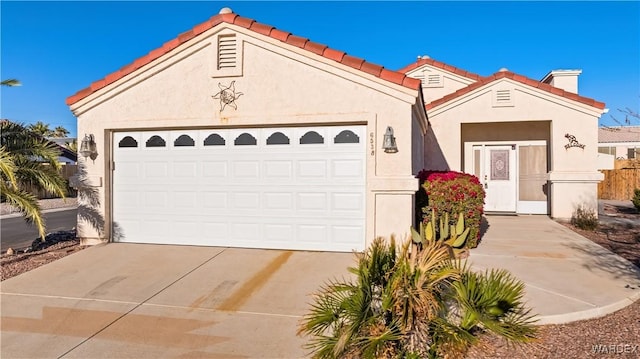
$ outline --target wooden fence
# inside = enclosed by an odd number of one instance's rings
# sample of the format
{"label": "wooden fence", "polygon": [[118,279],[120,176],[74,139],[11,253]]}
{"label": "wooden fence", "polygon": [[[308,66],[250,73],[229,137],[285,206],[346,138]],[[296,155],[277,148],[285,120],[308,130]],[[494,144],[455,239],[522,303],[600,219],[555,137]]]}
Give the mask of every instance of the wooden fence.
{"label": "wooden fence", "polygon": [[[63,178],[68,182],[70,177],[76,174],[77,170],[77,165],[71,164],[61,166],[60,172]],[[54,194],[46,191],[37,189],[34,185],[30,188],[27,188],[28,191],[34,194],[37,198],[41,199],[50,198],[54,198],[58,196]],[[76,195],[76,190],[68,186],[67,185],[68,196],[73,197]]]}
{"label": "wooden fence", "polygon": [[615,160],[614,170],[603,170],[604,176],[604,180],[598,184],[598,199],[624,200],[629,200],[633,197],[635,188],[640,188],[640,161],[636,160]]}

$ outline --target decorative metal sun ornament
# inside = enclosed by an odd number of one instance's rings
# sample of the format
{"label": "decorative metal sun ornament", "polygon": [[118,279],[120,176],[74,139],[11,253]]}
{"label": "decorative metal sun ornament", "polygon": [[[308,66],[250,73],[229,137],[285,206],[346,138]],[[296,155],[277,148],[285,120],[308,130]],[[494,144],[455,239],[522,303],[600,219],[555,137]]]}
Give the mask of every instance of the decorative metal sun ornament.
{"label": "decorative metal sun ornament", "polygon": [[229,86],[222,85],[221,83],[218,84],[220,91],[212,97],[215,99],[219,99],[221,107],[219,112],[222,112],[225,108],[228,105],[236,110],[237,110],[237,106],[235,102],[243,93],[241,92],[236,92],[235,87],[235,81],[232,81]]}

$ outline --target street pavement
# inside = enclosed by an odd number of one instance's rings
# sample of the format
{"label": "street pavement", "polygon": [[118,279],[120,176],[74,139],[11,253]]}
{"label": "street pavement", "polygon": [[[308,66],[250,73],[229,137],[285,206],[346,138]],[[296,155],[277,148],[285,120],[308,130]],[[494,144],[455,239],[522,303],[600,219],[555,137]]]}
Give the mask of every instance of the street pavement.
{"label": "street pavement", "polygon": [[[38,238],[38,232],[35,226],[26,223],[22,216],[15,214],[2,216],[0,219],[0,251],[4,254],[9,247],[15,250],[22,249],[30,246],[34,240]],[[62,209],[44,210],[43,215],[45,220],[47,233],[66,230],[70,230],[76,227],[77,223],[77,208],[66,208]]]}

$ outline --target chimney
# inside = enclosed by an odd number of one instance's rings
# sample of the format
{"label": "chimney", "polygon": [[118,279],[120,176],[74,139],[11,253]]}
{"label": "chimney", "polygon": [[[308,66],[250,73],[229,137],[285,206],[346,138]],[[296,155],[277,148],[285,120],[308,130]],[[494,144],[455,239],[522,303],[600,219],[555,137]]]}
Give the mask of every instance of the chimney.
{"label": "chimney", "polygon": [[572,93],[578,93],[578,77],[582,72],[582,70],[564,70],[561,69],[557,70],[553,70],[546,75],[540,82],[545,83]]}

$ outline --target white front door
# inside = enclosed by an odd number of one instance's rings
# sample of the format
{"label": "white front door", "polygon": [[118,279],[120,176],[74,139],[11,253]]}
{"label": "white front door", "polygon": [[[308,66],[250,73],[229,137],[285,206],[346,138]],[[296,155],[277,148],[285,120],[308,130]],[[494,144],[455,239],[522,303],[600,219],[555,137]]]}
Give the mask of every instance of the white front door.
{"label": "white front door", "polygon": [[517,195],[516,174],[516,154],[515,145],[486,145],[481,146],[482,152],[481,159],[481,175],[480,179],[484,186],[486,192],[485,207],[485,212],[516,212]]}
{"label": "white front door", "polygon": [[124,242],[178,244],[303,250],[348,251],[365,249],[365,126],[328,126],[323,127],[170,130],[119,132],[114,134],[113,203],[114,240]]}

